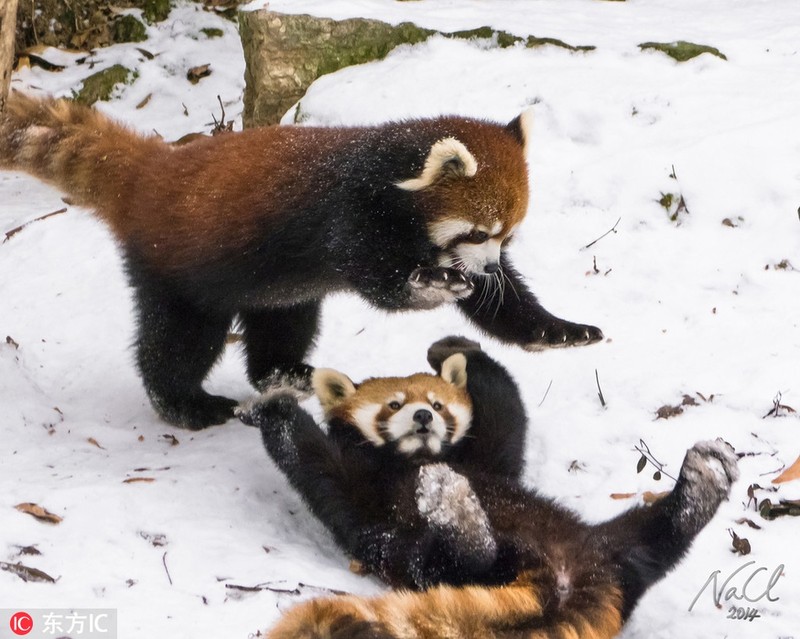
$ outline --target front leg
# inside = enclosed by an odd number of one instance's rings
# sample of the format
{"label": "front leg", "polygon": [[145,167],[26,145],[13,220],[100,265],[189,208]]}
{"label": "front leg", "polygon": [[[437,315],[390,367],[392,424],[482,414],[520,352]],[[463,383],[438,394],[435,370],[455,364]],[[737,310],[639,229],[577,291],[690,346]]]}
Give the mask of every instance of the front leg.
{"label": "front leg", "polygon": [[446,464],[440,463],[420,467],[393,482],[396,499],[393,509],[397,521],[377,523],[363,532],[356,556],[370,570],[394,587],[421,590],[440,584],[461,585],[473,583],[492,583],[499,580],[496,568],[499,550],[491,524],[467,478],[454,471]]}
{"label": "front leg", "polygon": [[236,414],[244,423],[260,428],[263,442],[269,455],[301,496],[315,516],[329,529],[340,546],[352,553],[357,546],[364,523],[356,505],[361,502],[365,477],[351,475],[361,471],[357,468],[348,468],[338,447],[334,445],[309,414],[298,406],[295,394],[278,392],[251,406],[238,409]]}
{"label": "front leg", "polygon": [[470,320],[491,335],[503,341],[519,345],[528,350],[534,351],[546,348],[588,345],[603,339],[603,332],[595,326],[574,323],[558,318],[542,307],[534,295],[528,288],[505,254],[501,254],[501,271],[494,276],[473,276],[474,290],[469,297],[459,302],[460,307]]}
{"label": "front leg", "polygon": [[427,356],[429,364],[439,373],[445,360],[454,354],[461,353],[466,359],[467,391],[472,401],[473,413],[471,425],[466,437],[453,452],[451,460],[482,471],[518,480],[524,465],[525,440],[527,429],[527,415],[517,384],[505,368],[482,351],[479,344],[463,337],[451,336],[440,340],[430,346]]}
{"label": "front leg", "polygon": [[320,312],[320,302],[315,300],[286,307],[240,311],[240,324],[242,328],[247,362],[247,372],[250,382],[262,392],[288,387],[294,389],[307,396],[312,393],[311,383],[312,367],[302,362],[317,336]]}

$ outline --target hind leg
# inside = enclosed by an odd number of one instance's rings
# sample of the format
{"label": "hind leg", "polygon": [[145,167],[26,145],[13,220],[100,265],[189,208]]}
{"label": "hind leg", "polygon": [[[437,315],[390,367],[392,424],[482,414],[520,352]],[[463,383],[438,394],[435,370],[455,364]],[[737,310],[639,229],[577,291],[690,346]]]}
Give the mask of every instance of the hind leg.
{"label": "hind leg", "polygon": [[677,483],[671,493],[649,507],[632,509],[607,523],[595,527],[599,538],[605,539],[620,563],[623,586],[623,615],[626,619],[638,600],[648,587],[664,576],[686,553],[695,537],[712,519],[722,501],[728,498],[732,484],[738,479],[737,457],[732,447],[722,440],[699,442],[686,452]]}
{"label": "hind leg", "polygon": [[313,301],[285,308],[275,308],[240,312],[240,319],[244,334],[244,341],[247,360],[247,375],[252,384],[261,391],[265,391],[283,386],[290,386],[304,393],[311,393],[310,379],[313,368],[302,362],[314,340],[318,330],[320,307],[320,301]]}
{"label": "hind leg", "polygon": [[152,285],[145,286],[140,283],[136,286],[139,320],[136,344],[138,365],[147,393],[154,408],[165,421],[187,429],[198,430],[214,424],[220,424],[232,417],[236,402],[225,397],[212,395],[202,390],[202,382],[222,351],[232,316],[205,312],[163,287]]}

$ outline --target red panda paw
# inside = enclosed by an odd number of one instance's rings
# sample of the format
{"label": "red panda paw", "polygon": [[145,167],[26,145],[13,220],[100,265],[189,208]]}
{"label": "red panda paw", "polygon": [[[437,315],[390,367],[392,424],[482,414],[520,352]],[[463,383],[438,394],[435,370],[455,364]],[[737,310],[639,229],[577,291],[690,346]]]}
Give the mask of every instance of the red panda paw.
{"label": "red panda paw", "polygon": [[555,318],[544,326],[536,328],[533,332],[533,340],[525,344],[524,348],[529,351],[536,351],[548,348],[556,348],[589,345],[601,341],[604,337],[603,332],[595,326],[578,324]]}
{"label": "red panda paw", "polygon": [[407,283],[409,294],[409,304],[412,309],[424,309],[433,308],[446,303],[452,303],[470,296],[473,291],[474,286],[471,280],[459,270],[442,267],[419,267],[412,272]]}

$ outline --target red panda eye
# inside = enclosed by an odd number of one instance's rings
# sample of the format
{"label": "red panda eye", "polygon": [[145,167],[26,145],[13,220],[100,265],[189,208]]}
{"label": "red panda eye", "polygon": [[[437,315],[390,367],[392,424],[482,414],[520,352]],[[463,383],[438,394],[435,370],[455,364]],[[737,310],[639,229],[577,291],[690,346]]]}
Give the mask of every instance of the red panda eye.
{"label": "red panda eye", "polygon": [[440,402],[436,401],[437,402],[433,402],[432,406],[434,410],[439,411],[443,408],[443,406]]}
{"label": "red panda eye", "polygon": [[392,401],[387,405],[393,410],[398,410],[401,408],[401,404],[397,401]]}
{"label": "red panda eye", "polygon": [[473,231],[470,236],[470,241],[477,243],[482,243],[486,242],[489,238],[488,232],[480,231]]}

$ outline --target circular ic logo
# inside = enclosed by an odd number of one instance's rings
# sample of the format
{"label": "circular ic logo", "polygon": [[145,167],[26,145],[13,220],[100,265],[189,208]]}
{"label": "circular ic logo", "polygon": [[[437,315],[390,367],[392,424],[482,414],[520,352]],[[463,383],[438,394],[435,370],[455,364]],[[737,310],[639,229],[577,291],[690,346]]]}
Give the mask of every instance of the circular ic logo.
{"label": "circular ic logo", "polygon": [[28,613],[20,611],[12,615],[10,619],[10,628],[13,633],[19,636],[23,636],[29,634],[33,628],[33,619]]}

